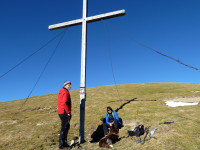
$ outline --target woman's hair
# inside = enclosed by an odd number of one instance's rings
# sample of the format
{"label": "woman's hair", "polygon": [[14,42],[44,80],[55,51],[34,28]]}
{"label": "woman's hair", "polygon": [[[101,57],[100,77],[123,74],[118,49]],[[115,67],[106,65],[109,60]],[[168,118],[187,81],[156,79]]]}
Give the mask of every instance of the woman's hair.
{"label": "woman's hair", "polygon": [[112,109],[109,105],[107,108],[107,111],[110,110],[112,111]]}

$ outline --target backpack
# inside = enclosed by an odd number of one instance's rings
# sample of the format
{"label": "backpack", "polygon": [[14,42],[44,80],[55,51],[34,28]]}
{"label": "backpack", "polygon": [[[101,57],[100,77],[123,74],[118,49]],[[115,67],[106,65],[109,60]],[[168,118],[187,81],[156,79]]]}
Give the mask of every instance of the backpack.
{"label": "backpack", "polygon": [[128,130],[128,135],[130,136],[134,136],[139,137],[145,133],[144,129],[144,125],[141,124],[137,126],[133,129]]}

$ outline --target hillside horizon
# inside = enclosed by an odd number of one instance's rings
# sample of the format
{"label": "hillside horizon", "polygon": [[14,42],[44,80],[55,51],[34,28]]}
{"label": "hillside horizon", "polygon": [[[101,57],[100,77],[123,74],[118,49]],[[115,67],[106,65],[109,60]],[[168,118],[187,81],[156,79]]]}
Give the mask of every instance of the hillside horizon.
{"label": "hillside horizon", "polygon": [[[99,140],[102,136],[102,120],[105,116],[107,106],[110,106],[118,112],[119,116],[123,119],[124,127],[119,132],[120,140],[113,145],[116,150],[124,149],[129,150],[135,149],[135,148],[143,150],[148,149],[184,149],[186,150],[191,149],[198,150],[200,143],[199,134],[200,136],[200,129],[199,125],[200,121],[199,116],[200,112],[199,105],[193,106],[175,107],[177,108],[168,107],[165,103],[166,100],[174,100],[180,98],[188,99],[191,98],[197,98],[198,102],[200,102],[200,84],[194,83],[135,83],[131,84],[121,84],[117,85],[119,92],[118,96],[115,85],[109,85],[91,88],[87,88],[87,94],[85,114],[85,138],[86,142],[80,145],[87,150],[99,150],[98,143]],[[0,141],[0,149],[4,150],[9,149],[31,149],[29,150],[35,149],[39,150],[44,149],[53,150],[58,149],[58,140],[60,128],[60,120],[57,114],[57,93],[56,93],[30,97],[26,104],[21,109],[20,108],[25,99],[2,102],[0,104],[0,126],[1,130]],[[79,136],[79,122],[80,102],[79,89],[70,91],[72,100],[72,114],[71,127],[69,133],[68,143]],[[157,131],[152,139],[147,138],[145,143],[142,145],[136,143],[136,138],[128,137],[127,130],[134,128],[137,124],[142,124],[145,126],[151,126],[151,130],[157,127]],[[78,145],[77,145],[71,149],[77,150]],[[165,122],[174,122],[170,124],[162,124]]]}
{"label": "hillside horizon", "polygon": [[[174,83],[189,84],[200,84],[200,83],[196,83],[184,82],[146,82],[144,83],[132,83],[118,84],[115,85],[122,85],[137,84],[143,84],[158,83]],[[58,94],[58,93],[60,89],[58,89],[58,92],[52,93],[43,94],[39,95],[34,95],[29,97],[29,98],[33,97],[42,96],[53,94]],[[27,97],[23,98],[17,99],[2,101],[0,101],[0,103],[5,102],[16,101],[21,100],[25,100],[26,98]],[[86,87],[86,89],[94,88],[108,86],[116,86],[113,84],[109,84],[111,85],[104,85],[92,87]],[[81,90],[79,89],[72,89],[74,90],[70,90],[70,92],[77,90]],[[60,88],[62,88],[61,86]]]}

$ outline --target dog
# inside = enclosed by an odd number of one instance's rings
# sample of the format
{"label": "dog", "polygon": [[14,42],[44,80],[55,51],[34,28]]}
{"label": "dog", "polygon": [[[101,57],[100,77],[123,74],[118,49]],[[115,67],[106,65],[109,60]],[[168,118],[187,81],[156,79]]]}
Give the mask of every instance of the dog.
{"label": "dog", "polygon": [[99,142],[99,147],[108,148],[113,148],[113,145],[112,144],[118,141],[119,137],[119,132],[117,128],[112,126],[108,135],[102,138],[101,139]]}

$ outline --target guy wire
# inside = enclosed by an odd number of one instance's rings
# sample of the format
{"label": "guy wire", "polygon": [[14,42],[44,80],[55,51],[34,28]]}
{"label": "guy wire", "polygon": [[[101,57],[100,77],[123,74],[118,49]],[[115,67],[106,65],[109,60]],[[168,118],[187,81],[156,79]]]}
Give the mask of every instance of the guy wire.
{"label": "guy wire", "polygon": [[180,64],[195,70],[198,71],[200,71],[200,69],[184,63],[180,61],[180,60],[167,55],[160,52],[159,51],[152,48],[140,42],[139,42],[130,36],[124,33],[115,27],[113,27],[113,26],[109,24],[109,26],[111,26],[113,30],[117,31],[118,32],[122,35],[136,43],[141,46],[151,50],[163,56],[175,61]]}
{"label": "guy wire", "polygon": [[32,89],[28,95],[28,96],[24,102],[19,109],[21,109],[25,104],[28,100],[33,91],[41,78],[48,65],[53,57],[57,49],[65,34],[67,29],[65,29],[62,36],[61,37],[59,41],[51,55],[46,64],[39,76],[37,80]]}
{"label": "guy wire", "polygon": [[45,47],[51,42],[61,35],[63,32],[66,32],[64,31],[63,31],[59,33],[45,44],[37,50],[25,58],[21,61],[6,72],[0,76],[0,78],[1,78],[17,67],[27,60],[41,50]]}
{"label": "guy wire", "polygon": [[118,97],[120,101],[120,97],[118,89],[116,82],[115,75],[114,76],[114,71],[112,62],[112,58],[110,45],[110,41],[108,35],[108,31],[106,27],[105,21],[102,22],[104,22],[104,26],[105,32],[107,43],[108,51],[110,59],[110,63],[112,71],[112,75],[113,75],[114,82],[118,96]]}

